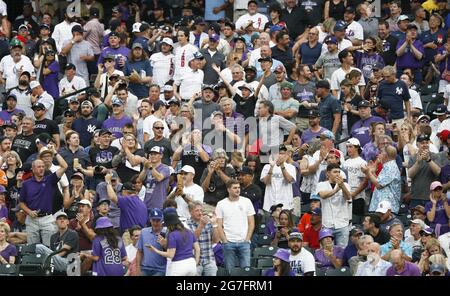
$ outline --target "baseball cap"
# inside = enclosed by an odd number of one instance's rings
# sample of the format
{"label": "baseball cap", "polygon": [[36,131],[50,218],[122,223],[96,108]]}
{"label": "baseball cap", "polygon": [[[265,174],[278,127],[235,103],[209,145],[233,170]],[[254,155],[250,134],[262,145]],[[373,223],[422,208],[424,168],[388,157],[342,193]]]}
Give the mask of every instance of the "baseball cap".
{"label": "baseball cap", "polygon": [[161,42],[162,43],[164,43],[173,47],[173,40],[170,38],[166,38],[168,37],[164,38],[163,38]]}
{"label": "baseball cap", "polygon": [[343,31],[347,29],[347,25],[344,21],[338,20],[340,21],[337,21],[334,27],[333,31]]}
{"label": "baseball cap", "polygon": [[308,115],[311,119],[312,118],[320,117],[319,111],[316,109],[310,109]]}
{"label": "baseball cap", "polygon": [[134,23],[132,27],[132,33],[136,33],[140,32],[140,28],[141,24],[140,22],[136,22],[138,23]]}
{"label": "baseball cap", "polygon": [[201,25],[206,24],[205,20],[201,17],[198,17],[194,19],[194,25]]}
{"label": "baseball cap", "polygon": [[312,210],[311,213],[313,215],[321,216],[322,214],[321,208],[316,208]]}
{"label": "baseball cap", "polygon": [[46,108],[44,104],[38,102],[34,104],[33,104],[31,108],[33,110],[45,110]]}
{"label": "baseball cap", "polygon": [[33,89],[41,85],[38,81],[34,80],[35,81],[31,81],[30,84],[30,89]]}
{"label": "baseball cap", "polygon": [[290,252],[286,249],[279,248],[276,252],[273,256],[273,257],[281,260],[289,264],[290,260]]}
{"label": "baseball cap", "polygon": [[166,106],[165,102],[161,100],[156,101],[153,105],[153,110],[156,111],[160,109],[161,107]]}
{"label": "baseball cap", "polygon": [[71,32],[73,33],[75,32],[82,33],[86,31],[80,26],[82,25],[76,25],[72,27]]}
{"label": "baseball cap", "polygon": [[201,89],[203,90],[201,91],[208,89],[212,90],[213,92],[214,90],[214,85],[210,84],[203,84]]}
{"label": "baseball cap", "polygon": [[70,116],[75,116],[75,112],[71,109],[68,109],[63,112],[63,117]]}
{"label": "baseball cap", "polygon": [[23,47],[23,45],[21,41],[15,38],[13,38],[10,42],[9,44],[11,48],[18,47],[24,48]]}
{"label": "baseball cap", "polygon": [[162,213],[161,209],[157,208],[154,208],[149,211],[149,219],[160,220],[164,219],[163,218],[163,211]]}
{"label": "baseball cap", "polygon": [[63,211],[61,210],[57,212],[56,212],[53,217],[54,217],[55,221],[56,220],[60,217],[66,217],[64,218],[68,219],[68,215]]}
{"label": "baseball cap", "polygon": [[193,54],[194,59],[202,59],[205,57],[198,51]]}
{"label": "baseball cap", "polygon": [[434,110],[433,115],[438,115],[436,116],[445,115],[447,112],[447,106],[443,104],[441,104],[437,106],[435,112]]}
{"label": "baseball cap", "polygon": [[416,142],[429,141],[430,139],[428,135],[424,134],[421,134],[417,136]]}
{"label": "baseball cap", "polygon": [[93,108],[93,104],[88,100],[86,100],[81,103],[81,107],[88,106],[92,108]]}
{"label": "baseball cap", "polygon": [[450,134],[450,130],[443,130],[439,133],[439,137],[442,142],[448,141],[447,140]]}
{"label": "baseball cap", "polygon": [[445,267],[443,265],[435,263],[433,263],[432,265],[431,263],[430,269],[430,273],[437,273],[437,272],[441,274],[445,272]]}
{"label": "baseball cap", "polygon": [[17,130],[17,126],[14,122],[10,121],[10,122],[5,123],[3,126],[4,129],[8,128],[12,128],[16,130]]}
{"label": "baseball cap", "polygon": [[332,149],[330,150],[328,155],[333,155],[337,158],[340,158],[341,156],[341,152],[337,149]]}
{"label": "baseball cap", "polygon": [[174,91],[173,86],[168,84],[167,84],[165,85],[164,85],[162,89],[163,89],[163,92],[170,92]]}
{"label": "baseball cap", "polygon": [[381,201],[378,205],[376,210],[374,211],[377,212],[385,214],[387,211],[392,209],[391,203],[390,202],[385,200],[386,201]]}
{"label": "baseball cap", "polygon": [[29,30],[27,25],[23,24],[21,24],[18,28],[18,30],[24,29],[28,31]]}
{"label": "baseball cap", "polygon": [[134,191],[136,190],[134,186],[131,182],[127,182],[123,183],[123,184],[121,189],[124,190],[130,191]]}
{"label": "baseball cap", "polygon": [[159,146],[155,146],[151,148],[149,153],[151,154],[152,152],[156,153],[161,154],[164,152],[164,148]]}
{"label": "baseball cap", "polygon": [[276,67],[275,68],[273,72],[285,72],[285,69],[283,65],[279,65]]}
{"label": "baseball cap", "polygon": [[91,16],[98,17],[100,12],[99,13],[99,9],[96,7],[90,7],[89,11],[89,15]]}
{"label": "baseball cap", "polygon": [[430,191],[434,191],[436,188],[441,187],[442,190],[443,186],[442,183],[438,181],[435,181],[431,183],[430,187]]}
{"label": "baseball cap", "polygon": [[150,26],[148,23],[144,22],[142,22],[139,28],[139,32],[144,32],[151,27]]}
{"label": "baseball cap", "polygon": [[191,173],[195,175],[195,170],[192,166],[188,165],[184,165],[181,169],[182,172]]}
{"label": "baseball cap", "polygon": [[257,71],[255,67],[253,66],[247,66],[244,70],[245,72],[250,71],[254,71],[252,72],[257,73]]}
{"label": "baseball cap", "polygon": [[405,20],[409,20],[409,17],[406,15],[400,15],[397,20],[397,23]]}
{"label": "baseball cap", "polygon": [[348,145],[357,146],[361,146],[360,143],[360,141],[356,138],[351,138],[345,143]]}
{"label": "baseball cap", "polygon": [[321,80],[316,83],[316,88],[323,88],[330,89],[330,83],[326,80]]}
{"label": "baseball cap", "polygon": [[384,65],[382,63],[378,62],[377,62],[372,66],[372,70],[379,70],[383,69]]}
{"label": "baseball cap", "polygon": [[423,220],[419,219],[414,219],[409,221],[411,222],[411,223],[420,225],[421,229],[423,229],[427,227]]}
{"label": "baseball cap", "polygon": [[13,98],[16,102],[17,101],[17,97],[14,93],[10,93],[6,98],[7,101],[9,98]]}
{"label": "baseball cap", "polygon": [[107,203],[109,206],[111,203],[111,201],[109,199],[105,198],[100,200],[99,200],[97,204],[97,206],[99,206],[103,203]]}
{"label": "baseball cap", "polygon": [[371,107],[369,101],[365,100],[363,100],[358,103],[358,108],[363,107]]}
{"label": "baseball cap", "polygon": [[112,101],[112,105],[114,106],[115,105],[119,106],[123,106],[123,101],[120,99],[116,97],[116,99],[115,97]]}
{"label": "baseball cap", "polygon": [[303,240],[303,235],[299,232],[295,231],[290,233],[289,234],[289,240],[295,240],[295,239],[299,240]]}
{"label": "baseball cap", "polygon": [[72,96],[68,99],[69,104],[70,103],[75,103],[79,104],[79,102],[77,98],[78,97]]}
{"label": "baseball cap", "polygon": [[143,49],[143,47],[141,43],[137,42],[135,43],[133,43],[132,48],[132,49],[139,48]]}
{"label": "baseball cap", "polygon": [[70,179],[77,178],[82,179],[80,180],[84,180],[84,175],[80,172],[75,172],[71,177]]}
{"label": "baseball cap", "polygon": [[172,99],[167,102],[167,103],[169,106],[173,104],[180,106],[181,105],[179,100],[175,98]]}
{"label": "baseball cap", "polygon": [[345,9],[345,13],[351,13],[355,14],[356,11],[354,7],[350,6],[349,6]]}
{"label": "baseball cap", "polygon": [[118,32],[114,31],[112,31],[111,33],[110,31],[108,38],[112,37],[116,37],[120,38],[120,36]]}
{"label": "baseball cap", "polygon": [[335,136],[334,135],[331,131],[327,130],[325,131],[323,131],[318,137],[322,139],[328,139],[335,140]]}
{"label": "baseball cap", "polygon": [[248,166],[243,166],[239,172],[239,174],[248,175],[254,175],[253,169],[252,171]]}
{"label": "baseball cap", "polygon": [[427,227],[425,228],[419,231],[421,232],[418,232],[422,235],[423,234],[432,235],[434,232],[433,228],[429,227]]}
{"label": "baseball cap", "polygon": [[219,111],[214,111],[211,116],[213,117],[211,118],[213,118],[218,115],[222,116],[223,118],[223,112]]}
{"label": "baseball cap", "polygon": [[280,90],[284,88],[290,88],[288,89],[293,90],[293,86],[292,83],[288,82],[289,81],[285,81],[281,83],[280,86]]}
{"label": "baseball cap", "polygon": [[99,132],[99,136],[101,136],[107,134],[111,135],[112,133],[107,129],[101,129]]}
{"label": "baseball cap", "polygon": [[91,207],[92,207],[92,206],[91,202],[87,199],[84,199],[80,200],[77,204],[89,205],[87,206]]}
{"label": "baseball cap", "polygon": [[50,26],[48,24],[42,23],[44,24],[40,24],[40,29],[46,29],[50,30]]}
{"label": "baseball cap", "polygon": [[258,62],[273,62],[273,59],[270,57],[262,57],[258,59]]}
{"label": "baseball cap", "polygon": [[64,70],[68,70],[71,69],[76,70],[76,66],[72,63],[69,63],[65,65]]}
{"label": "baseball cap", "polygon": [[319,200],[320,202],[320,196],[316,193],[312,193],[310,196],[310,200]]}
{"label": "baseball cap", "polygon": [[275,32],[277,32],[283,30],[283,27],[282,27],[278,25],[274,25],[270,27],[270,34],[271,34]]}
{"label": "baseball cap", "polygon": [[413,29],[418,30],[418,27],[414,24],[412,23],[407,26],[407,30],[409,30]]}
{"label": "baseball cap", "polygon": [[96,222],[95,229],[100,229],[113,227],[113,225],[108,217],[99,217]]}
{"label": "baseball cap", "polygon": [[282,208],[283,206],[284,205],[280,203],[278,204],[272,205],[270,208],[270,213],[272,213],[278,208]]}
{"label": "baseball cap", "polygon": [[420,214],[425,215],[425,207],[420,205],[417,205],[417,206],[413,208],[410,210],[412,215],[413,214],[416,212],[419,212]]}
{"label": "baseball cap", "polygon": [[209,35],[209,40],[214,42],[218,42],[220,40],[220,36],[218,34],[214,33],[213,34],[212,33],[210,37]]}
{"label": "baseball cap", "polygon": [[251,85],[247,84],[244,84],[238,87],[239,90],[245,89],[243,88],[250,90],[248,91],[253,92],[253,87]]}
{"label": "baseball cap", "polygon": [[360,226],[354,225],[350,231],[350,236],[355,236],[353,235],[362,234],[360,235],[364,234],[364,233]]}

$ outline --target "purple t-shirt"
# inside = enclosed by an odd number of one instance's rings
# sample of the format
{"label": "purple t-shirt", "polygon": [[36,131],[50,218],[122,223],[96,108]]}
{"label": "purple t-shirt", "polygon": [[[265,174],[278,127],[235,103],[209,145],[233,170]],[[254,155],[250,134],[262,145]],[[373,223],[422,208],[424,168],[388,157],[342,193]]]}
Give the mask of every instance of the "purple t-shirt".
{"label": "purple t-shirt", "polygon": [[3,206],[0,207],[0,218],[8,218],[8,209],[7,207],[3,205]]}
{"label": "purple t-shirt", "polygon": [[405,261],[405,265],[403,271],[399,273],[400,272],[397,272],[393,266],[392,266],[387,269],[386,276],[421,276],[421,272],[419,268],[416,264]]}
{"label": "purple t-shirt", "polygon": [[120,57],[121,58],[123,58],[125,62],[126,61],[130,52],[130,49],[121,45],[119,48],[112,48],[108,46],[109,47],[104,48],[101,53],[98,60],[97,65],[100,64],[104,64],[104,58],[109,55],[114,55],[115,57],[115,69],[120,70],[121,68],[119,64]]}
{"label": "purple t-shirt", "polygon": [[43,76],[42,82],[42,86],[44,90],[48,92],[56,101],[59,97],[59,89],[58,82],[59,84],[58,77],[59,69],[60,67],[58,62],[57,61],[53,61],[48,67],[48,69],[52,71],[51,73],[45,76]]}
{"label": "purple t-shirt", "polygon": [[5,260],[9,262],[9,259],[12,255],[13,257],[17,256],[17,249],[15,245],[9,244],[8,245],[4,250],[0,252],[0,254]]}
{"label": "purple t-shirt", "polygon": [[[439,69],[440,73],[443,73],[446,68],[449,72],[450,70],[450,58],[447,58],[443,60],[439,63]],[[438,53],[442,55],[446,50],[444,46],[443,46],[439,48],[438,49]]]}
{"label": "purple t-shirt", "polygon": [[20,113],[26,114],[24,113],[26,112],[20,109],[15,108],[15,109],[11,111],[5,110],[1,111],[0,114],[0,122],[3,122],[3,125],[10,124],[11,122],[11,116]]}
{"label": "purple t-shirt", "polygon": [[372,116],[364,120],[361,119],[354,123],[352,127],[351,128],[351,135],[356,138],[360,141],[361,147],[364,147],[366,144],[371,142],[370,130],[371,128],[371,123],[376,122],[381,122],[385,123],[385,120],[383,118],[376,116]]}
{"label": "purple t-shirt", "polygon": [[173,262],[188,259],[194,257],[193,252],[193,244],[198,241],[195,236],[190,230],[186,229],[185,231],[181,232],[178,230],[173,231],[168,234],[168,249],[175,248],[176,250],[175,254],[172,260]]}
{"label": "purple t-shirt", "polygon": [[[397,67],[401,69],[404,68],[421,68],[422,66],[422,61],[416,59],[409,46],[407,46],[403,55],[399,57],[397,57]],[[420,52],[424,55],[424,50],[423,43],[419,40],[416,39],[413,43],[414,47]],[[400,48],[406,40],[404,39],[400,41],[399,41],[396,49]]]}
{"label": "purple t-shirt", "polygon": [[42,180],[38,182],[34,176],[23,183],[22,187],[20,191],[20,196],[19,200],[25,203],[30,210],[40,210],[40,213],[52,213],[53,207],[53,197],[55,193],[55,190],[58,190],[57,183],[59,179],[56,175],[56,173],[52,173],[52,174],[44,176]]}
{"label": "purple t-shirt", "polygon": [[355,51],[354,53],[356,62],[356,67],[360,69],[361,69],[363,75],[366,80],[367,81],[371,76],[373,72],[372,67],[378,63],[382,65],[383,68],[385,64],[384,61],[380,54],[374,53],[370,55],[368,53],[364,52]]}
{"label": "purple t-shirt", "polygon": [[[270,269],[266,271],[265,272],[263,276],[275,276],[275,269],[273,268],[271,269]],[[296,274],[291,270],[290,269],[288,277],[289,276],[296,276]]]}
{"label": "purple t-shirt", "polygon": [[93,272],[97,272],[97,276],[123,276],[125,272],[125,269],[122,263],[122,259],[127,256],[124,244],[121,238],[118,236],[119,242],[119,248],[115,249],[109,246],[106,238],[102,236],[96,236],[92,242],[92,255],[100,257],[98,261],[94,262],[93,267]]}
{"label": "purple t-shirt", "polygon": [[302,143],[309,143],[315,138],[328,129],[325,128],[323,127],[322,126],[318,132],[312,132],[310,128],[307,129],[303,132],[301,137]]}
{"label": "purple t-shirt", "polygon": [[127,124],[132,124],[133,122],[131,118],[125,115],[119,119],[112,117],[103,122],[102,129],[106,129],[110,131],[115,137],[117,139],[123,137],[122,128]]}
{"label": "purple t-shirt", "polygon": [[[444,202],[441,200],[439,200],[436,205],[436,207],[435,216],[433,221],[430,221],[432,227],[433,227],[437,224],[444,224],[444,225],[448,224],[449,219],[448,218],[446,214],[444,206]],[[432,202],[430,201],[426,203],[425,208],[425,212],[426,214],[431,211],[432,206]],[[450,199],[448,199],[448,203],[450,204]]]}
{"label": "purple t-shirt", "polygon": [[[334,266],[330,259],[326,256],[325,257],[324,251],[323,249],[319,249],[315,251],[315,260],[320,266],[324,271],[328,269],[334,269]],[[333,249],[333,254],[337,259],[341,259],[342,260],[344,256],[344,248],[343,248],[339,246],[334,246]]]}
{"label": "purple t-shirt", "polygon": [[120,227],[122,231],[130,228],[135,225],[138,225],[143,228],[145,227],[148,220],[148,211],[146,206],[144,202],[140,200],[140,199],[137,195],[129,196],[124,196],[118,195],[118,206],[121,210],[120,217]]}
{"label": "purple t-shirt", "polygon": [[145,181],[146,191],[144,202],[148,209],[157,208],[162,208],[163,203],[167,196],[167,187],[169,182],[170,170],[168,166],[164,164],[161,164],[155,169],[160,173],[164,175],[164,179],[160,182],[159,182],[152,176],[151,171],[147,171],[147,176]]}

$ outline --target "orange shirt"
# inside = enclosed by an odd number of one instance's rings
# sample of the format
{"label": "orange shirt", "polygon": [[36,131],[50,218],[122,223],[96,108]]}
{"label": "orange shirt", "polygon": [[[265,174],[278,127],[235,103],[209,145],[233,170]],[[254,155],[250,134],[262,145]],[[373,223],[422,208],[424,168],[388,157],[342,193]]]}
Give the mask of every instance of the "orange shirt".
{"label": "orange shirt", "polygon": [[300,232],[300,233],[304,233],[305,230],[311,226],[310,222],[311,218],[311,214],[309,213],[305,213],[301,218],[297,227]]}

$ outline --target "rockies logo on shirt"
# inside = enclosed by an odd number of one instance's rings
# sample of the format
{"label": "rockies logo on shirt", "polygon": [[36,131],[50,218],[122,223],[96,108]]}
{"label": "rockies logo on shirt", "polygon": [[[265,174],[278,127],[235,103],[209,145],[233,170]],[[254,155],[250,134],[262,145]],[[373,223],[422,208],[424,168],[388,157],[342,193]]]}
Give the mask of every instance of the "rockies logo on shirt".
{"label": "rockies logo on shirt", "polygon": [[396,90],[396,94],[398,95],[402,95],[403,93],[403,89],[401,87],[397,87]]}

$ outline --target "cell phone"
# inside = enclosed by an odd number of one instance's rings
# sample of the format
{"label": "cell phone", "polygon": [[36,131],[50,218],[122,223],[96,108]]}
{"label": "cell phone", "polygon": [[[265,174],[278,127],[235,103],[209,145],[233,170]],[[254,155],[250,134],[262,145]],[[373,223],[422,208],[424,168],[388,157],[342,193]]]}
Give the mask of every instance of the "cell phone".
{"label": "cell phone", "polygon": [[151,248],[152,245],[150,244],[144,244],[145,247]]}

